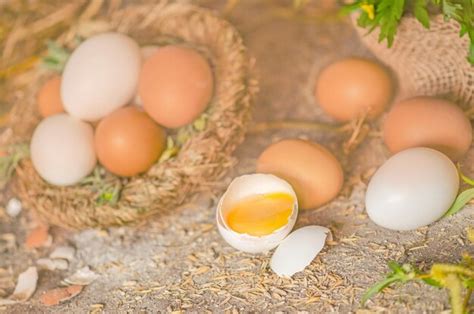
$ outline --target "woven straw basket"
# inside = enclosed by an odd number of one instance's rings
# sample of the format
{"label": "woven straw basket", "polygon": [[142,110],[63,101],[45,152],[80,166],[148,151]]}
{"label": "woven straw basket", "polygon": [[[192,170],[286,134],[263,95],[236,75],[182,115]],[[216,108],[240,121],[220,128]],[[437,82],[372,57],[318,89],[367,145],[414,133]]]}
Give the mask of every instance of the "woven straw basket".
{"label": "woven straw basket", "polygon": [[[474,104],[474,67],[466,60],[469,44],[468,36],[459,37],[460,26],[454,21],[445,21],[442,15],[435,15],[430,18],[430,29],[425,29],[413,16],[404,16],[401,21],[392,47],[388,48],[385,42],[378,44],[378,30],[367,35],[367,30],[356,26],[355,27],[362,41],[377,57],[392,68],[398,76],[400,96],[404,98],[420,95],[434,96],[439,95],[446,95],[466,107]],[[352,16],[353,24],[357,25],[356,16]]]}
{"label": "woven straw basket", "polygon": [[[13,181],[12,187],[27,207],[35,210],[49,223],[69,228],[105,227],[138,221],[153,214],[163,213],[189,201],[200,192],[211,189],[234,163],[233,152],[243,139],[246,125],[250,117],[250,108],[257,85],[251,74],[251,63],[239,33],[227,22],[208,10],[181,3],[163,3],[163,5],[142,5],[130,6],[114,12],[98,24],[129,35],[141,44],[178,44],[193,47],[206,56],[213,67],[215,80],[214,96],[206,113],[208,117],[205,128],[188,139],[176,157],[156,164],[146,174],[126,179],[102,173],[109,184],[121,187],[120,199],[114,204],[97,202],[97,191],[86,184],[80,184],[70,187],[55,187],[42,180],[33,168],[30,159],[23,160],[16,169],[16,177]],[[35,127],[40,120],[36,111],[35,94],[48,75],[38,69],[34,79],[25,92],[27,101],[16,103],[11,116],[11,129],[14,136],[13,142],[28,142]],[[58,38],[58,42],[68,46],[74,46],[75,31],[80,28],[74,26]]]}

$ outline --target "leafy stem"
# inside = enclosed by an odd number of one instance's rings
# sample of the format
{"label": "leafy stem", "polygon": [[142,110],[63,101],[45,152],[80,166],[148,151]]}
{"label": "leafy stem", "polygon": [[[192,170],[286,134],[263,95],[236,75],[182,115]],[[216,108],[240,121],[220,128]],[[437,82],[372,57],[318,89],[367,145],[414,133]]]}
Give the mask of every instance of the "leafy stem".
{"label": "leafy stem", "polygon": [[448,293],[453,314],[463,314],[468,312],[469,303],[474,287],[474,264],[471,256],[465,253],[461,261],[457,264],[435,263],[428,272],[424,273],[412,266],[408,264],[401,265],[392,261],[387,264],[391,271],[383,279],[368,289],[363,296],[361,302],[363,306],[366,301],[393,284],[398,283],[404,284],[410,281],[420,281],[432,286],[446,289]]}
{"label": "leafy stem", "polygon": [[391,0],[356,0],[351,3],[344,6],[342,10],[343,13],[360,12],[357,22],[359,26],[368,29],[369,33],[378,28],[380,29],[379,42],[386,40],[388,48],[392,46],[402,15],[410,11],[420,23],[426,28],[430,28],[429,8],[433,6],[438,8],[443,15],[446,21],[451,19],[457,22],[460,27],[459,37],[469,36],[470,44],[467,59],[474,66],[474,4],[472,0],[399,0],[395,1]]}

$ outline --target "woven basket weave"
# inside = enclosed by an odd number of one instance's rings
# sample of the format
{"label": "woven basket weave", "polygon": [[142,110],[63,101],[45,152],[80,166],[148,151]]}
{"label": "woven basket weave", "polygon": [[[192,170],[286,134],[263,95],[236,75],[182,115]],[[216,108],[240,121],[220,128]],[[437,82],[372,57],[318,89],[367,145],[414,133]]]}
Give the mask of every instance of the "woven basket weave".
{"label": "woven basket weave", "polygon": [[[212,188],[234,162],[233,152],[243,139],[246,125],[250,117],[250,108],[257,85],[251,74],[251,64],[240,35],[230,24],[208,10],[185,4],[175,3],[164,5],[143,5],[131,6],[115,11],[104,20],[112,29],[129,35],[141,44],[152,44],[165,45],[170,43],[190,46],[207,56],[214,70],[215,84],[214,95],[207,111],[208,117],[205,129],[196,134],[186,142],[176,157],[154,165],[146,174],[128,179],[123,179],[106,174],[109,181],[122,187],[120,199],[116,204],[97,204],[95,192],[88,185],[78,185],[70,187],[55,187],[42,180],[33,168],[30,159],[23,160],[17,168],[13,188],[27,207],[35,210],[49,223],[75,229],[91,227],[104,227],[134,222],[154,214],[167,212],[192,199],[196,194]],[[16,103],[12,112],[11,125],[16,142],[28,141],[39,120],[36,110],[35,95],[46,78],[44,71],[39,70],[25,92],[27,101]],[[76,28],[72,27],[57,39],[67,45],[74,41]]]}
{"label": "woven basket weave", "polygon": [[[403,17],[400,24],[392,47],[387,49],[386,42],[378,43],[378,30],[367,35],[367,30],[356,26],[355,27],[363,43],[381,60],[392,68],[398,76],[400,96],[404,98],[420,95],[446,95],[466,106],[474,105],[474,67],[470,65],[466,58],[469,45],[469,36],[459,37],[459,25],[454,21],[445,21],[442,15],[435,15],[430,20],[430,28],[426,29],[412,16]],[[356,16],[352,16],[353,25],[357,25]]]}

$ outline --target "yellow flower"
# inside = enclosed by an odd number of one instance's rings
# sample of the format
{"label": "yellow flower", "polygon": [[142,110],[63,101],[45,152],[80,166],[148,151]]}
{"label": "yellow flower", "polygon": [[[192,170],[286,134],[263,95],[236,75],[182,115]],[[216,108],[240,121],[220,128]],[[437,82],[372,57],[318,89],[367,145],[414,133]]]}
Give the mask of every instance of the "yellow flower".
{"label": "yellow flower", "polygon": [[374,5],[372,4],[364,3],[360,5],[361,9],[366,12],[370,20],[374,19],[375,15],[374,10]]}

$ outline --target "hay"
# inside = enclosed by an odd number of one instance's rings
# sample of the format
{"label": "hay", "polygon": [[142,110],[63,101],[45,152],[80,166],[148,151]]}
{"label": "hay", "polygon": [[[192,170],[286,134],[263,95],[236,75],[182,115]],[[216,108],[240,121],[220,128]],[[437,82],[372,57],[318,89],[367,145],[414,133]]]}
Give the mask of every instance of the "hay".
{"label": "hay", "polygon": [[[396,73],[398,77],[401,98],[406,98],[421,95],[435,96],[440,95],[445,95],[467,107],[474,105],[474,68],[467,60],[467,53],[469,45],[469,36],[459,37],[460,27],[454,20],[445,21],[442,15],[435,15],[430,18],[430,29],[426,29],[412,16],[404,16],[399,26],[395,40],[391,48],[387,48],[386,43],[378,43],[378,30],[367,35],[367,30],[359,27],[354,26],[362,41],[375,55],[379,59],[390,66]],[[352,15],[352,22],[356,25],[356,16]]]}
{"label": "hay", "polygon": [[[165,213],[190,200],[199,193],[213,188],[234,162],[232,153],[243,140],[246,125],[250,117],[250,108],[257,85],[251,74],[251,63],[239,33],[227,22],[208,10],[181,3],[168,3],[163,1],[155,5],[135,5],[109,12],[93,21],[79,22],[59,36],[57,41],[68,47],[74,47],[76,35],[80,33],[94,34],[94,24],[102,31],[109,28],[129,35],[141,44],[178,44],[193,47],[205,55],[213,66],[215,78],[215,93],[206,113],[208,117],[205,128],[188,139],[176,157],[156,164],[145,174],[128,179],[119,178],[99,171],[108,185],[121,188],[120,199],[116,204],[110,203],[98,204],[94,185],[87,184],[68,187],[55,187],[42,180],[34,169],[29,159],[24,160],[17,168],[13,187],[26,206],[35,210],[47,221],[52,224],[75,229],[119,225],[138,221],[155,214]],[[49,74],[35,68],[25,91],[25,97],[14,103],[11,120],[9,143],[28,141],[40,118],[36,111],[35,94]]]}

